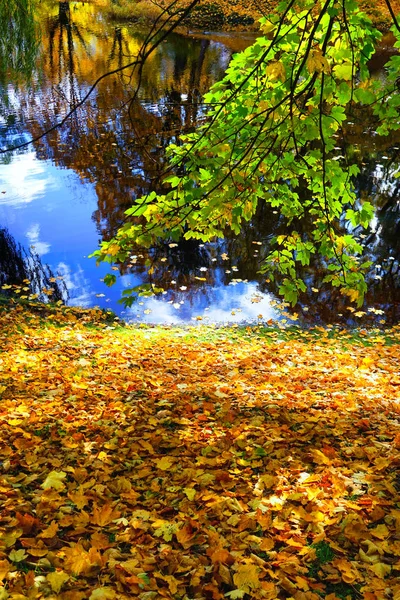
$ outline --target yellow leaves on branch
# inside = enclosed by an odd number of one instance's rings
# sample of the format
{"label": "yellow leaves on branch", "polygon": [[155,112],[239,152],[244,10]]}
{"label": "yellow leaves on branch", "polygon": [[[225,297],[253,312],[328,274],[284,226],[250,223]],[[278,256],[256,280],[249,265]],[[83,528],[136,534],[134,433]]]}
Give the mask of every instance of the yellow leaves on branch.
{"label": "yellow leaves on branch", "polygon": [[387,588],[400,598],[396,585],[400,566],[400,487],[398,475],[400,441],[399,329],[359,333],[319,329],[310,331],[230,330],[195,329],[183,332],[143,328],[107,329],[98,322],[89,327],[74,314],[60,313],[59,323],[43,322],[38,316],[17,311],[0,315],[1,367],[0,439],[2,524],[0,539],[0,579],[4,598],[53,598],[63,600],[153,598],[259,599],[334,600],[357,589],[368,600],[387,600]]}
{"label": "yellow leaves on branch", "polygon": [[286,77],[286,71],[285,67],[281,61],[274,61],[270,63],[269,63],[266,68],[266,73],[272,80],[276,80],[285,81]]}
{"label": "yellow leaves on branch", "polygon": [[316,73],[322,73],[329,74],[331,70],[330,65],[326,57],[325,57],[320,49],[312,49],[309,54],[306,63],[307,68],[310,74]]}

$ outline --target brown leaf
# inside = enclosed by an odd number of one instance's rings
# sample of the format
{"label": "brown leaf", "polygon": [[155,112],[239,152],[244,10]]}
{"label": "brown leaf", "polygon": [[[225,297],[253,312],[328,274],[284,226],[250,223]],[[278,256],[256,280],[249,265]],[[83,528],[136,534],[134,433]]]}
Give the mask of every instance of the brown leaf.
{"label": "brown leaf", "polygon": [[58,531],[59,526],[57,522],[53,520],[48,528],[47,528],[38,535],[39,538],[43,538],[47,539],[48,538],[52,538],[56,536]]}
{"label": "brown leaf", "polygon": [[111,504],[107,504],[101,507],[95,506],[93,510],[93,513],[91,518],[91,522],[96,525],[103,527],[107,525],[116,519],[120,517],[121,512],[113,508]]}

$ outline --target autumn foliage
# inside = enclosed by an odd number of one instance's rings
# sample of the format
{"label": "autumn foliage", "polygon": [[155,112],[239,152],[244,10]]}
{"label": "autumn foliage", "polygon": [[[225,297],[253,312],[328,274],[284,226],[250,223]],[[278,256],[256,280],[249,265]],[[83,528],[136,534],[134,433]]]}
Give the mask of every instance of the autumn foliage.
{"label": "autumn foliage", "polygon": [[64,600],[129,598],[154,599],[293,598],[297,600],[356,598],[375,600],[400,597],[399,360],[400,329],[353,332],[316,329],[308,332],[263,329],[225,330],[202,329],[176,330],[111,326],[87,313],[64,309],[46,318],[17,306],[1,313],[0,445],[1,477],[0,599],[57,598]]}

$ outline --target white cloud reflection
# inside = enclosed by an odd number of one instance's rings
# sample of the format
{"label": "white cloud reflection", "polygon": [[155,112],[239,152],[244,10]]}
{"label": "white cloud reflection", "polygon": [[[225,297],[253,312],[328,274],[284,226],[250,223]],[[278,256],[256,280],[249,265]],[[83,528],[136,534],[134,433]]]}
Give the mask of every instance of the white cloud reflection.
{"label": "white cloud reflection", "polygon": [[[241,289],[236,285],[234,295],[231,288],[210,288],[207,293],[212,300],[208,305],[194,302],[192,306],[186,301],[184,292],[179,295],[179,300],[184,301],[179,310],[173,304],[168,302],[164,297],[158,298],[140,299],[133,304],[131,308],[122,316],[127,319],[157,324],[182,324],[196,322],[198,317],[200,322],[221,324],[226,323],[256,322],[262,314],[262,320],[278,319],[279,315],[270,304],[275,298],[269,294],[263,294],[259,292],[256,283],[241,284]],[[142,306],[138,302],[143,302]]]}
{"label": "white cloud reflection", "polygon": [[34,152],[30,152],[14,158],[10,164],[0,164],[0,205],[7,205],[16,207],[25,205],[39,198],[44,197],[49,188],[56,186],[56,182],[53,176],[46,172],[46,163],[37,159]]}
{"label": "white cloud reflection", "polygon": [[26,236],[32,249],[37,255],[42,256],[46,254],[50,251],[50,244],[39,240],[40,232],[40,224],[36,223],[30,226],[26,233]]}
{"label": "white cloud reflection", "polygon": [[64,283],[65,283],[69,293],[69,297],[68,304],[74,306],[80,306],[86,308],[88,308],[93,305],[93,298],[95,294],[94,292],[90,290],[90,281],[85,276],[83,269],[79,266],[77,271],[73,272],[70,267],[70,266],[63,262],[60,262],[57,267],[56,271],[63,279]]}

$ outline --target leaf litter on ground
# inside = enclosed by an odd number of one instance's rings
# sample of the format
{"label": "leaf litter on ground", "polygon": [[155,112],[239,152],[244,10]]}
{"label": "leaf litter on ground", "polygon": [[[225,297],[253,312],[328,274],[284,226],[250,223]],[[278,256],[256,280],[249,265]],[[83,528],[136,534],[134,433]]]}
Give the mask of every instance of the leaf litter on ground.
{"label": "leaf litter on ground", "polygon": [[60,308],[45,316],[19,305],[0,312],[0,453],[1,467],[0,599],[58,598],[62,600],[141,599],[282,599],[309,600],[347,598],[383,599],[400,597],[400,367],[399,354],[400,328],[354,332],[326,329],[281,331],[262,327],[214,330],[206,327],[179,329],[110,326],[97,312]]}

